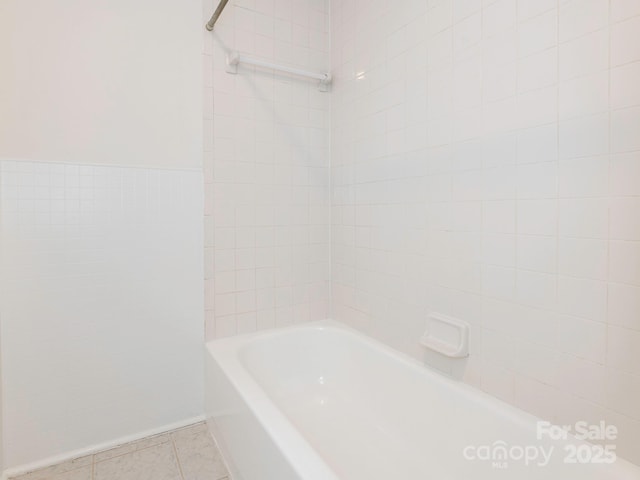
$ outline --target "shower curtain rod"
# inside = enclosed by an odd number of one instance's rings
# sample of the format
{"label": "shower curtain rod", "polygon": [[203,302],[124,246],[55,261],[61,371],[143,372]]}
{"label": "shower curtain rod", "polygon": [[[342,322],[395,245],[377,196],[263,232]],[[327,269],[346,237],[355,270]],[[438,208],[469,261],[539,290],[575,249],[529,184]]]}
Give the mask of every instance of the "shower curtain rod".
{"label": "shower curtain rod", "polygon": [[228,2],[228,0],[221,0],[219,4],[211,18],[207,24],[206,23],[206,28],[208,31],[212,31],[215,24],[224,9]]}

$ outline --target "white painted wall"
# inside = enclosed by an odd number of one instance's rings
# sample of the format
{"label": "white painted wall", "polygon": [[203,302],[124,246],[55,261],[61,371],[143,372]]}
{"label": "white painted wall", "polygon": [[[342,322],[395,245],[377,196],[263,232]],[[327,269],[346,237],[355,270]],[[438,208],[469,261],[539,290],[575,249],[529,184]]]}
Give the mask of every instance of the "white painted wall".
{"label": "white painted wall", "polygon": [[471,357],[454,363],[430,356],[427,361],[451,373],[461,370],[464,380],[538,415],[565,424],[603,419],[619,426],[618,453],[640,463],[640,141],[640,2],[623,0],[426,0],[397,2],[340,0],[331,2],[333,91],[332,142],[333,235],[332,253],[333,309],[335,318],[347,322],[420,359],[424,354],[417,342],[425,327],[425,315],[433,309],[471,322]]}
{"label": "white painted wall", "polygon": [[202,413],[200,352],[203,335],[202,208],[202,6],[200,0],[139,1],[9,0],[0,3],[0,158],[3,162],[2,207],[3,291],[1,309],[5,469],[182,421]]}
{"label": "white painted wall", "polygon": [[7,469],[156,429],[199,416],[203,411],[202,347],[204,336],[202,266],[202,175],[198,169],[191,170],[93,166],[47,162],[1,161],[1,210],[0,293],[4,411],[4,450]]}
{"label": "white painted wall", "polygon": [[2,63],[0,86],[0,157],[83,163],[195,167],[201,165],[201,47],[202,41],[201,2],[197,0],[155,2],[151,0],[101,0],[95,1],[67,0],[52,2],[45,0],[4,0],[0,17],[0,59]]}
{"label": "white painted wall", "polygon": [[206,89],[205,130],[212,136],[205,139],[206,223],[206,278],[207,337],[211,338],[328,317],[329,308],[330,256],[330,152],[329,147],[331,94],[319,92],[316,81],[241,65],[236,76],[225,72],[225,52],[232,50],[277,63],[320,72],[329,70],[329,12],[327,0],[304,0],[273,2],[231,0],[212,33],[206,39],[207,85]]}

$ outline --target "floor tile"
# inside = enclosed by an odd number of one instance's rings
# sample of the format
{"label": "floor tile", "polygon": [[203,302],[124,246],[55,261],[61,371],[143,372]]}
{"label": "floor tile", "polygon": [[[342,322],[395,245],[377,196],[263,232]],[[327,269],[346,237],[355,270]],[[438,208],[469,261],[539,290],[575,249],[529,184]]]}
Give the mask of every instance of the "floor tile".
{"label": "floor tile", "polygon": [[122,445],[91,455],[79,458],[13,478],[12,480],[230,480],[223,459],[204,422],[166,433],[157,435]]}
{"label": "floor tile", "polygon": [[94,464],[94,480],[181,480],[181,476],[177,461],[172,444],[168,442],[122,455]]}
{"label": "floor tile", "polygon": [[118,446],[95,454],[94,459],[95,462],[100,462],[118,456],[164,443],[170,442],[171,438],[168,433],[156,435]]}
{"label": "floor tile", "polygon": [[87,467],[91,468],[92,460],[93,455],[87,455],[52,466],[25,474],[18,477],[12,477],[12,480],[47,480],[55,478],[57,480],[61,474],[79,469],[82,467]]}
{"label": "floor tile", "polygon": [[69,471],[65,473],[60,474],[50,477],[51,480],[92,480],[92,466],[89,466],[78,469]]}
{"label": "floor tile", "polygon": [[227,478],[228,473],[221,455],[208,431],[205,423],[171,433],[175,445],[184,480],[221,480]]}
{"label": "floor tile", "polygon": [[175,440],[177,438],[183,437],[188,438],[192,436],[193,434],[203,432],[208,432],[208,428],[206,422],[201,422],[196,424],[190,425],[170,432],[171,437]]}

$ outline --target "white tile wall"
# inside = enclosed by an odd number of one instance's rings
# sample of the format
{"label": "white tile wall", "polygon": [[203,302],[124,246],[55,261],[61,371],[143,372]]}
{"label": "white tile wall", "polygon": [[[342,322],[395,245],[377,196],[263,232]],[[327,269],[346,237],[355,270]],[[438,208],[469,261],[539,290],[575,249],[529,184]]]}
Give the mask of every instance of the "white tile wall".
{"label": "white tile wall", "polygon": [[202,176],[200,170],[167,170],[19,161],[0,161],[1,184],[0,189],[1,214],[0,285],[5,468],[13,468],[140,433],[201,415],[203,410],[201,345],[203,341],[202,236]]}
{"label": "white tile wall", "polygon": [[[343,0],[331,2],[332,70],[336,79],[332,95],[332,269],[334,317],[351,324],[420,359],[424,355],[418,344],[427,311],[434,310],[462,318],[471,323],[471,352],[462,378],[512,403],[557,422],[604,419],[620,427],[619,453],[640,463],[640,374],[638,367],[640,325],[640,6],[629,0],[534,0],[370,2]],[[438,362],[437,367],[457,371],[457,365]]]}
{"label": "white tile wall", "polygon": [[[205,32],[205,256],[207,339],[327,317],[329,313],[330,277],[330,94],[319,92],[315,82],[262,69],[240,65],[237,76],[225,72],[225,53],[231,49],[273,62],[321,72],[329,70],[329,0],[279,0],[275,1],[231,0],[211,33]],[[207,20],[219,2],[204,1],[204,15]]]}

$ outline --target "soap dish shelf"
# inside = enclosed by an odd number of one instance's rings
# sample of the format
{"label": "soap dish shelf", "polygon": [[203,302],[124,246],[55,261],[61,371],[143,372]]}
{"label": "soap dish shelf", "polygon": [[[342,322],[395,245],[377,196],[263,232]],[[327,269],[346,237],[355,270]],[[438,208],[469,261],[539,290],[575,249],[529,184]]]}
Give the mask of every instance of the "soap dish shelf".
{"label": "soap dish shelf", "polygon": [[421,344],[429,349],[451,358],[463,358],[468,356],[469,330],[469,325],[464,321],[441,314],[437,313],[430,313],[427,319],[427,328],[420,340]]}

